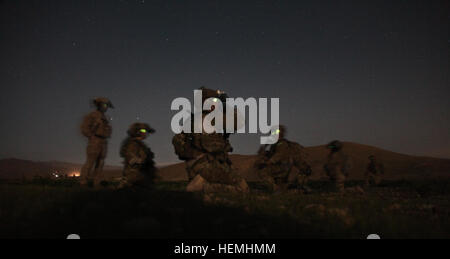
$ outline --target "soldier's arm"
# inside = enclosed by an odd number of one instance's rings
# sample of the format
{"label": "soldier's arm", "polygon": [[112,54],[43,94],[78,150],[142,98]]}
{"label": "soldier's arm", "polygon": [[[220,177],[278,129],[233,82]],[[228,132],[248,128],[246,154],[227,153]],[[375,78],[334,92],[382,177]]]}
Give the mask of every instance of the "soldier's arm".
{"label": "soldier's arm", "polygon": [[90,126],[90,132],[92,132],[92,136],[94,136],[97,130],[102,123],[102,117],[98,115],[100,114],[94,112],[94,113],[91,114],[90,119],[89,128]]}
{"label": "soldier's arm", "polygon": [[265,146],[261,146],[258,151],[257,154],[256,160],[254,166],[257,168],[263,167],[267,162],[268,158],[267,159],[267,154],[265,148]]}
{"label": "soldier's arm", "polygon": [[262,157],[265,156],[266,156],[266,147],[267,147],[266,145],[262,145],[258,150],[257,155]]}
{"label": "soldier's arm", "polygon": [[304,147],[296,143],[295,144],[295,145],[292,152],[294,153],[295,157],[295,164],[296,164],[302,169],[310,167],[311,163],[309,155],[305,150]]}
{"label": "soldier's arm", "polygon": [[305,161],[304,160],[301,164],[300,168],[299,169],[302,173],[308,176],[312,175],[312,169],[310,165],[310,164]]}
{"label": "soldier's arm", "polygon": [[283,162],[288,156],[289,158],[289,152],[288,145],[285,143],[281,143],[283,144],[279,144],[276,148],[276,152],[273,153],[269,160],[270,163],[274,163],[275,164],[281,162]]}
{"label": "soldier's arm", "polygon": [[136,143],[132,142],[127,145],[125,153],[125,158],[128,164],[132,165],[141,164],[143,163],[145,158],[143,159],[140,154],[138,145]]}
{"label": "soldier's arm", "polygon": [[93,113],[90,113],[84,117],[83,122],[81,128],[82,134],[89,138],[93,136],[94,135],[94,131],[93,127],[94,123]]}
{"label": "soldier's arm", "polygon": [[224,136],[225,144],[226,142],[225,148],[225,152],[233,153],[231,152],[233,152],[233,148],[230,143],[229,139],[229,135],[228,137],[226,136]]}

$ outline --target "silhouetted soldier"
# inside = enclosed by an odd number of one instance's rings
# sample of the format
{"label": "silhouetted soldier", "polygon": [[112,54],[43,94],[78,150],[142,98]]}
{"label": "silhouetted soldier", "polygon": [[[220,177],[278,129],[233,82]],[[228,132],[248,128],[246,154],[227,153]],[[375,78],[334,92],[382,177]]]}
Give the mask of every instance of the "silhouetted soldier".
{"label": "silhouetted soldier", "polygon": [[324,167],[324,169],[331,181],[334,181],[337,191],[342,192],[345,190],[345,182],[347,177],[348,177],[351,166],[351,161],[350,157],[343,152],[343,143],[339,141],[333,141],[326,147],[330,150],[330,154],[328,156],[327,162]]}
{"label": "silhouetted soldier", "polygon": [[122,143],[120,154],[124,159],[124,163],[123,176],[119,188],[130,187],[136,184],[147,185],[152,184],[155,178],[156,170],[154,162],[154,154],[143,141],[151,134],[155,133],[155,130],[145,123],[136,123],[131,125],[127,133],[129,137]]}
{"label": "silhouetted soldier", "polygon": [[[201,133],[183,133],[175,135],[173,139],[173,143],[176,153],[180,159],[186,161],[186,168],[190,182],[187,187],[187,191],[220,192],[248,192],[248,186],[245,180],[234,172],[228,153],[233,151],[229,141],[229,134],[213,133],[209,134],[204,131]],[[204,88],[201,88],[203,96],[203,103],[210,98],[215,98],[216,101],[221,100],[225,105],[227,96],[222,92]],[[211,111],[204,111],[201,116],[205,117]],[[224,110],[224,121],[226,120],[225,116],[226,112]]]}
{"label": "silhouetted soldier", "polygon": [[257,160],[254,166],[257,168],[260,177],[268,188],[272,191],[285,190],[291,185],[295,185],[307,193],[311,190],[306,186],[308,179],[312,172],[308,160],[308,156],[304,149],[304,147],[297,143],[289,141],[285,138],[286,132],[286,128],[283,126],[279,126],[279,129],[273,134],[278,136],[278,142],[275,144],[262,146],[259,150]]}
{"label": "silhouetted soldier", "polygon": [[87,159],[81,171],[81,177],[83,185],[93,180],[95,186],[95,181],[97,180],[103,169],[105,160],[107,153],[107,140],[111,137],[112,129],[108,120],[105,115],[109,107],[110,108],[114,108],[111,102],[106,98],[96,98],[93,102],[96,107],[96,110],[87,115],[84,119],[81,128],[82,134],[88,138]]}
{"label": "silhouetted soldier", "polygon": [[384,175],[385,171],[383,163],[377,161],[376,157],[374,155],[370,155],[372,156],[369,156],[369,161],[370,161],[367,167],[365,175],[366,180],[365,185],[367,186],[374,185],[376,186],[380,184],[382,179],[382,175]]}

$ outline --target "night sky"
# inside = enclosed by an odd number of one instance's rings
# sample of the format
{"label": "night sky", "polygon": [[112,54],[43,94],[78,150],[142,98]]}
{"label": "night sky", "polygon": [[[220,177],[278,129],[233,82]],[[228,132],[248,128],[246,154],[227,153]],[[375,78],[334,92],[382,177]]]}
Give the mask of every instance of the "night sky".
{"label": "night sky", "polygon": [[[109,111],[114,131],[106,164],[120,165],[119,148],[129,125],[138,119],[153,126],[158,132],[146,141],[154,151],[159,164],[177,162],[171,142],[173,134],[170,127],[171,118],[175,113],[170,110],[172,99],[179,97],[193,98],[193,90],[203,85],[226,91],[231,97],[280,98],[281,122],[289,128],[288,138],[307,146],[321,145],[335,139],[367,144],[402,153],[450,158],[449,1],[247,1],[227,1],[74,0],[0,0],[0,82],[1,136],[0,158],[13,157],[41,161],[56,160],[80,163],[84,161],[86,141],[80,133],[79,126],[83,116],[91,110],[89,100],[97,96],[104,96],[111,99],[117,109]],[[259,135],[239,135],[231,138],[236,154],[254,154],[259,146]]]}

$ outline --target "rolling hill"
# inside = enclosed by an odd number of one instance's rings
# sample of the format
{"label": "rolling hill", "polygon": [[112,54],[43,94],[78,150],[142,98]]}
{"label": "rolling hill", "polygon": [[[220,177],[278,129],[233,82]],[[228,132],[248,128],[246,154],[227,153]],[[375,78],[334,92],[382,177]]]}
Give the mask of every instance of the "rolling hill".
{"label": "rolling hill", "polygon": [[[374,147],[350,142],[345,142],[343,151],[347,153],[352,159],[353,166],[350,172],[350,178],[358,180],[363,178],[369,155],[374,155],[385,164],[386,172],[386,179],[396,180],[397,179],[420,179],[425,178],[429,179],[438,178],[450,178],[450,159],[439,159],[435,158],[411,156],[388,151]],[[307,147],[306,149],[309,155],[313,172],[312,179],[320,179],[325,178],[325,174],[323,166],[327,159],[328,151],[325,146],[317,146],[315,147]],[[236,170],[249,181],[258,181],[258,176],[253,167],[256,157],[251,155],[231,155],[231,159]],[[181,163],[161,168],[160,173],[163,179],[176,181],[183,180],[187,180],[184,164]]]}
{"label": "rolling hill", "polygon": [[[347,153],[352,159],[353,166],[350,172],[350,178],[356,180],[363,179],[368,160],[368,155],[374,155],[385,164],[386,172],[386,179],[394,180],[403,179],[431,179],[450,178],[450,159],[441,159],[426,157],[410,156],[389,151],[370,146],[349,142],[345,142],[343,151]],[[62,175],[70,175],[80,171],[82,165],[60,162],[37,162],[15,159],[5,159],[0,161],[0,179],[21,179],[25,178],[29,179],[37,175],[42,176],[50,176],[56,172]],[[323,169],[323,165],[327,158],[328,151],[325,146],[306,147],[306,149],[309,155],[313,172],[312,179],[318,180],[326,178]],[[258,181],[257,172],[253,169],[253,165],[256,159],[255,155],[230,155],[231,159],[236,170],[245,178],[249,181]],[[159,175],[163,181],[186,181],[187,177],[184,162],[163,167],[159,169]],[[106,166],[104,174],[105,178],[111,178],[120,177],[121,173],[121,168],[116,166]]]}

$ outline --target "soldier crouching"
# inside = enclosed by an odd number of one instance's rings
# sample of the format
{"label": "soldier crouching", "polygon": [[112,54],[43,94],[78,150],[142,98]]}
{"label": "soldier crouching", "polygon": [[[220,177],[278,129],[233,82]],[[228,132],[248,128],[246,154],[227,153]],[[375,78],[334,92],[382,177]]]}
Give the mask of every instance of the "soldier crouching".
{"label": "soldier crouching", "polygon": [[345,182],[349,175],[349,172],[352,166],[352,162],[350,157],[343,151],[343,143],[339,141],[333,141],[326,146],[330,151],[328,157],[327,162],[324,166],[324,169],[327,175],[330,179],[335,185],[336,190],[341,193],[345,191]]}
{"label": "soldier crouching", "polygon": [[193,138],[199,145],[195,145],[191,146],[201,152],[201,154],[193,159],[189,160],[186,164],[187,169],[191,182],[186,189],[189,191],[199,191],[203,187],[203,192],[248,192],[248,186],[246,181],[235,173],[228,155],[231,150],[231,147],[228,140],[224,134],[194,134]]}
{"label": "soldier crouching", "polygon": [[[273,134],[278,136],[278,142],[272,145],[262,146],[258,152],[258,156],[255,165],[261,179],[266,187],[271,191],[286,191],[290,186],[294,186],[306,193],[312,192],[307,186],[307,183],[312,171],[308,161],[308,156],[303,147],[297,143],[289,141],[285,138],[286,133],[286,129],[284,126],[280,126]],[[269,147],[269,150],[265,150]]]}
{"label": "soldier crouching", "polygon": [[[188,192],[203,192],[207,193],[224,192],[242,193],[249,192],[249,188],[246,181],[236,173],[232,167],[231,161],[229,158],[228,153],[233,151],[229,141],[229,135],[220,133],[204,133],[183,133],[175,135],[173,139],[173,143],[176,153],[180,159],[186,161],[186,168],[190,182],[186,189]],[[225,103],[227,96],[222,92],[204,88],[200,88],[202,91],[203,103],[207,100],[211,98],[216,102],[219,100]],[[204,111],[200,116],[204,117],[210,112]]]}
{"label": "soldier crouching", "polygon": [[378,162],[376,157],[374,155],[370,155],[372,156],[369,156],[369,163],[366,170],[365,177],[365,185],[366,187],[373,186],[377,186],[381,183],[383,175],[384,175],[385,171],[384,165],[382,162]]}
{"label": "soldier crouching", "polygon": [[136,185],[145,186],[151,185],[154,181],[156,174],[156,170],[154,162],[154,154],[143,141],[147,138],[148,135],[156,132],[148,124],[142,123],[136,123],[131,125],[128,131],[129,136],[123,143],[121,147],[120,154],[124,159],[124,166],[122,179],[119,188],[131,187]]}

